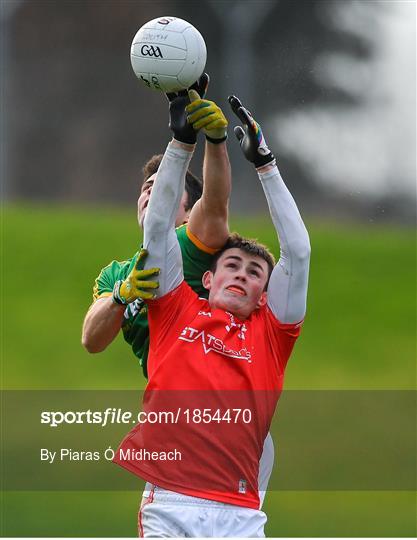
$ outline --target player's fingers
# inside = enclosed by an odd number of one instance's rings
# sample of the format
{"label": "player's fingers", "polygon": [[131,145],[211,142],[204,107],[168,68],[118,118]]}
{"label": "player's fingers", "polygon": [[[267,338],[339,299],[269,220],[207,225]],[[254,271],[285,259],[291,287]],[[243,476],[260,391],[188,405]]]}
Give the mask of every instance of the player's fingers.
{"label": "player's fingers", "polygon": [[160,274],[160,268],[156,267],[152,267],[154,268],[151,268],[144,270],[145,274],[147,277],[152,275],[156,275],[155,276]]}
{"label": "player's fingers", "polygon": [[[186,106],[186,110],[187,114],[191,114],[200,108],[209,107],[213,105],[213,102],[206,100],[200,99],[199,96],[196,100],[192,100],[191,103]],[[191,95],[190,98],[191,100]]]}
{"label": "player's fingers", "polygon": [[138,288],[136,295],[138,298],[145,299],[154,299],[156,295],[154,293],[143,291],[145,290],[139,290]]}
{"label": "player's fingers", "polygon": [[205,98],[204,97],[207,91],[210,80],[208,73],[203,73],[200,78],[198,82],[198,92],[201,98]]}
{"label": "player's fingers", "polygon": [[252,117],[248,110],[247,109],[243,107],[239,107],[239,108],[236,113],[237,115],[243,123],[249,126],[253,126],[254,122]]}
{"label": "player's fingers", "polygon": [[157,281],[146,281],[140,280],[136,282],[136,287],[138,290],[143,289],[157,289],[159,286],[159,282]]}
{"label": "player's fingers", "polygon": [[212,106],[208,105],[204,105],[204,102],[202,102],[201,106],[196,109],[191,113],[187,113],[187,118],[188,122],[192,124],[200,119],[205,117],[209,115],[215,114],[216,112]]}
{"label": "player's fingers", "polygon": [[139,265],[145,260],[148,254],[148,252],[147,250],[142,248],[140,251],[135,264],[136,269],[139,269]]}
{"label": "player's fingers", "polygon": [[194,129],[199,129],[203,127],[208,131],[221,128],[226,128],[228,124],[226,120],[223,118],[217,118],[210,121],[210,118],[205,118],[200,121],[205,123],[201,126]]}
{"label": "player's fingers", "polygon": [[236,114],[238,109],[243,106],[240,100],[234,95],[230,95],[228,98],[228,100],[233,112]]}
{"label": "player's fingers", "polygon": [[208,86],[209,82],[209,76],[207,73],[203,73],[200,77],[194,84],[190,86],[190,90],[191,89],[195,90],[198,94],[201,99],[205,96]]}
{"label": "player's fingers", "polygon": [[242,127],[241,126],[237,126],[234,128],[234,132],[239,142],[242,140],[245,134],[245,133]]}
{"label": "player's fingers", "polygon": [[192,123],[193,129],[198,130],[202,128],[207,128],[208,125],[212,123],[216,119],[215,116],[216,116],[213,111],[205,116],[193,122]]}
{"label": "player's fingers", "polygon": [[196,101],[201,100],[199,93],[194,89],[189,89],[188,91],[188,95],[191,103],[195,102]]}
{"label": "player's fingers", "polygon": [[149,277],[155,276],[159,275],[160,271],[160,269],[158,268],[152,268],[144,270],[139,270],[137,271],[137,275],[134,277],[137,279],[146,279]]}

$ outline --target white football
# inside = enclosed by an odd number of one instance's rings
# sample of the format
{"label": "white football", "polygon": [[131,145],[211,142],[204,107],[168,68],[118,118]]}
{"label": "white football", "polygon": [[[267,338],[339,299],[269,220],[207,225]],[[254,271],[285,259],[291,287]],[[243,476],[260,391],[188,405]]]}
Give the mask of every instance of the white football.
{"label": "white football", "polygon": [[186,21],[176,17],[161,17],[149,21],[138,30],[132,42],[130,55],[132,67],[135,74],[144,84],[150,88],[165,92],[175,92],[188,88],[200,77],[204,70],[207,56],[206,46],[203,37],[195,27]]}

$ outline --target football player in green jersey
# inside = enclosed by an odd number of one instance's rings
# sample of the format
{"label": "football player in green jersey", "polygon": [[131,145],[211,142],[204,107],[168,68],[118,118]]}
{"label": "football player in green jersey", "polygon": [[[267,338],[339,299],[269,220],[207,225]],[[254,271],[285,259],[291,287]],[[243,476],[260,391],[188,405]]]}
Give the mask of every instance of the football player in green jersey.
{"label": "football player in green jersey", "polygon": [[[197,131],[201,129],[206,135],[203,175],[204,181],[201,195],[201,182],[188,171],[186,178],[186,186],[176,218],[177,232],[182,254],[185,278],[198,294],[207,295],[201,283],[202,276],[210,265],[213,254],[224,245],[229,235],[228,222],[228,204],[231,187],[231,170],[226,147],[227,121],[219,107],[213,102],[203,99],[210,78],[204,73],[190,91],[167,95],[170,105],[170,127],[185,144],[195,144]],[[143,274],[137,252],[133,257],[123,262],[113,261],[100,272],[94,287],[94,300],[84,320],[82,342],[87,351],[94,353],[102,351],[112,342],[122,328],[125,339],[131,346],[134,353],[139,359],[145,377],[147,377],[147,357],[149,345],[149,336],[146,305],[142,299],[152,293],[153,282],[142,281],[156,272]],[[154,156],[144,167],[144,179],[138,201],[138,224],[142,227],[153,185],[162,156]],[[203,109],[205,114],[192,125],[187,122],[187,115]],[[139,288],[133,286],[126,298],[126,284],[132,282],[135,278],[139,279]]]}

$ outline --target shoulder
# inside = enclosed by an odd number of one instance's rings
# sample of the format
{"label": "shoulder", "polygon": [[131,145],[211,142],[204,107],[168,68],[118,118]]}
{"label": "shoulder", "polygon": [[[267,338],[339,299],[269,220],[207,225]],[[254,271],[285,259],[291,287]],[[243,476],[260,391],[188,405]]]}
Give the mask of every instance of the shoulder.
{"label": "shoulder", "polygon": [[133,260],[136,256],[136,253],[135,256],[129,259],[127,259],[123,261],[118,261],[114,260],[110,262],[107,266],[103,267],[100,273],[100,274],[112,272],[116,271],[120,271],[130,266]]}
{"label": "shoulder", "polygon": [[94,300],[104,296],[108,296],[113,289],[115,282],[121,279],[125,279],[130,271],[134,260],[137,254],[137,252],[132,258],[122,261],[112,260],[107,266],[103,267],[95,280],[95,283],[93,289],[93,296]]}
{"label": "shoulder", "polygon": [[138,253],[134,253],[136,254],[132,257],[123,261],[118,261],[114,260],[110,262],[107,266],[103,267],[98,277],[105,275],[120,274],[130,269]]}
{"label": "shoulder", "polygon": [[296,341],[300,334],[302,323],[303,321],[296,323],[283,323],[277,319],[267,305],[253,313],[253,319],[254,323],[253,330],[256,339],[263,343],[260,348],[265,347],[266,354],[270,354],[271,358],[275,358],[276,364],[279,371],[283,374],[291,354]]}
{"label": "shoulder", "polygon": [[213,256],[218,250],[214,249],[208,247],[199,240],[197,236],[192,233],[187,224],[183,224],[176,229],[177,236],[181,247],[186,247],[191,248],[197,253],[201,254],[205,254],[209,256]]}
{"label": "shoulder", "polygon": [[253,313],[252,320],[255,325],[273,332],[279,335],[287,334],[290,337],[295,338],[299,336],[304,320],[293,323],[282,323],[274,314],[269,306],[266,305]]}

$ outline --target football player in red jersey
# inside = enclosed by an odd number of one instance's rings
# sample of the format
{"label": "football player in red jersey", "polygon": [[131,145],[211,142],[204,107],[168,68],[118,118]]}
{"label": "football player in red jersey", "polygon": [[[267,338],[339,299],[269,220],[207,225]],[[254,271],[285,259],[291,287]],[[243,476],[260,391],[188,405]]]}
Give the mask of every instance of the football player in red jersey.
{"label": "football player in red jersey", "polygon": [[[182,196],[184,177],[195,146],[181,140],[172,110],[170,127],[175,134],[163,157],[144,223],[144,248],[150,252],[145,267],[159,267],[161,271],[157,299],[148,301],[151,347],[148,362],[149,381],[144,398],[144,410],[149,411],[176,411],[183,421],[170,423],[156,429],[149,423],[138,424],[125,438],[116,454],[115,462],[148,481],[148,491],[139,514],[139,531],[141,536],[236,537],[262,537],[266,516],[259,508],[258,478],[259,460],[283,382],[285,368],[305,315],[310,251],[309,237],[295,203],[280,175],[273,156],[266,144],[260,127],[235,96],[230,96],[230,105],[244,125],[234,128],[245,157],[255,165],[268,202],[271,217],[280,241],[280,259],[276,265],[267,249],[256,242],[232,235],[203,279],[209,291],[209,300],[202,299],[184,282],[180,252],[174,228],[175,215]],[[210,118],[210,111],[205,111],[196,100],[187,107],[189,122],[197,129]],[[250,413],[243,421],[230,422],[230,411],[235,411],[237,398]],[[202,414],[210,416],[205,427],[199,419]],[[186,405],[192,395],[192,419]],[[221,423],[228,412],[228,421]]]}
{"label": "football player in red jersey", "polygon": [[[222,247],[228,236],[227,209],[231,184],[230,169],[225,140],[227,122],[222,112],[215,103],[203,99],[210,78],[205,72],[192,87],[195,91],[191,98],[200,99],[197,109],[204,108],[204,117],[199,119],[200,127],[204,128],[206,139],[204,165],[204,190],[201,198],[201,185],[187,173],[185,182],[186,190],[183,194],[176,217],[176,226],[189,221],[188,227],[177,229],[177,236],[181,247],[184,273],[184,278],[199,295],[208,296],[208,291],[203,292],[202,275],[210,266],[215,248]],[[146,307],[140,296],[151,298],[153,289],[140,291],[134,286],[130,291],[127,305],[120,301],[120,285],[124,280],[126,284],[139,280],[140,286],[152,287],[152,282],[143,280],[143,276],[151,271],[135,270],[135,256],[123,262],[114,261],[101,270],[94,287],[94,301],[89,310],[83,326],[83,344],[89,352],[99,352],[111,342],[122,328],[125,338],[140,361],[144,375],[147,379],[147,360],[149,344],[149,333]],[[138,223],[142,227],[158,167],[163,156],[155,156],[144,168],[144,181],[138,203]],[[186,120],[185,107],[190,101],[187,91],[167,96],[170,103],[175,100],[175,123],[183,126],[180,139],[190,144],[196,141],[196,131]],[[274,451],[272,439],[269,433],[265,441],[259,467],[259,496],[263,500],[273,465]],[[208,117],[212,126],[205,127]]]}

